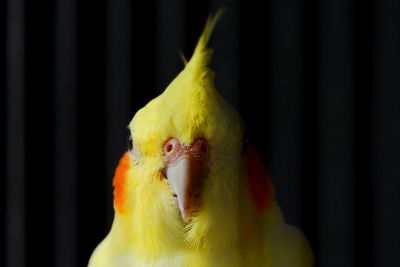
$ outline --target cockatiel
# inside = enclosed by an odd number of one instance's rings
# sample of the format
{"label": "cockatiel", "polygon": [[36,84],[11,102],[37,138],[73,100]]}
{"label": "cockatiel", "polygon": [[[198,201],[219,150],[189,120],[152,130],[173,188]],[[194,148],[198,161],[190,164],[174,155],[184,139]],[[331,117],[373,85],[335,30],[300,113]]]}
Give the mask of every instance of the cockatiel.
{"label": "cockatiel", "polygon": [[215,25],[221,14],[220,10],[215,16],[209,18],[192,56],[181,73],[175,78],[162,94],[151,101],[136,114],[129,125],[130,132],[129,149],[122,157],[116,170],[113,182],[115,215],[111,231],[95,250],[90,258],[89,267],[137,267],[141,266],[164,267],[168,266],[185,267],[227,266],[304,267],[313,266],[313,256],[307,241],[299,230],[285,223],[274,196],[274,189],[255,148],[243,140],[245,127],[238,113],[224,101],[214,87],[214,72],[208,67],[212,57],[212,50],[206,46]]}

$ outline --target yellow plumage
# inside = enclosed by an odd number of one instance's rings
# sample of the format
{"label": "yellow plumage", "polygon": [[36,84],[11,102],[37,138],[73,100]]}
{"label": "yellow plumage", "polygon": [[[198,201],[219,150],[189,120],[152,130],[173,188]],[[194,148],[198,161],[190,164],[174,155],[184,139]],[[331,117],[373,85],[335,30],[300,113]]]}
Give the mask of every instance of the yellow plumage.
{"label": "yellow plumage", "polygon": [[[312,266],[312,254],[307,242],[301,232],[295,228],[285,224],[278,206],[274,200],[265,212],[258,212],[248,189],[245,166],[242,153],[242,140],[244,125],[237,112],[225,102],[214,88],[214,74],[208,66],[212,56],[212,50],[208,48],[207,44],[216,23],[222,13],[218,12],[215,17],[209,18],[192,57],[183,70],[161,95],[151,101],[135,115],[129,126],[131,131],[134,147],[121,168],[122,180],[115,182],[116,189],[114,205],[116,211],[111,231],[94,251],[89,263],[89,267],[157,266],[200,266],[230,266],[305,267]],[[206,138],[210,147],[210,168],[203,186],[201,208],[193,213],[189,222],[183,221],[167,179],[163,177],[163,145],[170,137],[175,137],[188,146],[197,138]]]}

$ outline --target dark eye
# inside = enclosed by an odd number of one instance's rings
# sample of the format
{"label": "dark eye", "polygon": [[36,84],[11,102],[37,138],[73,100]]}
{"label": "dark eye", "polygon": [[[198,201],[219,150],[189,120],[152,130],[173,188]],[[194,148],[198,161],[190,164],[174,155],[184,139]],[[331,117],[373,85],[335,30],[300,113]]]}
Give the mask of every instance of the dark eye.
{"label": "dark eye", "polygon": [[127,142],[127,144],[128,150],[130,155],[133,160],[140,160],[140,154],[132,136],[133,135],[129,135]]}
{"label": "dark eye", "polygon": [[127,142],[129,152],[130,151],[132,151],[133,147],[133,143],[132,136],[130,135]]}

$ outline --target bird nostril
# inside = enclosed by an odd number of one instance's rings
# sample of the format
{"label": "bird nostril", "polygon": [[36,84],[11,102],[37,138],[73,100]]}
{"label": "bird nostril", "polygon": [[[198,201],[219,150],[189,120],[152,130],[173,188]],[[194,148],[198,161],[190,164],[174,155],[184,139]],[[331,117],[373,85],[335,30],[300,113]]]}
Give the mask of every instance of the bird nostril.
{"label": "bird nostril", "polygon": [[172,151],[173,149],[173,145],[172,144],[168,144],[166,148],[166,152],[168,153]]}
{"label": "bird nostril", "polygon": [[179,141],[175,138],[171,138],[164,144],[163,149],[163,150],[165,154],[170,154],[175,153],[178,149],[179,151],[180,145]]}
{"label": "bird nostril", "polygon": [[197,153],[206,154],[209,152],[209,148],[207,140],[204,138],[197,138],[192,145],[193,148]]}

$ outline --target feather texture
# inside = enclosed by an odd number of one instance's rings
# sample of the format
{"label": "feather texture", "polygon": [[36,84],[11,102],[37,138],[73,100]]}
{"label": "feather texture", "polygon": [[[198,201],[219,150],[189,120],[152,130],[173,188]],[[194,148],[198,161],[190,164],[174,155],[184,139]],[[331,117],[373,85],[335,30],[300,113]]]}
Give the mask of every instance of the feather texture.
{"label": "feather texture", "polygon": [[[312,263],[312,254],[307,241],[299,230],[285,224],[280,210],[274,198],[273,188],[264,166],[253,147],[247,152],[246,156],[242,156],[242,139],[245,127],[239,115],[219,94],[214,86],[214,75],[209,66],[213,51],[207,46],[213,30],[223,11],[219,10],[216,15],[208,19],[204,30],[190,60],[182,71],[161,94],[136,113],[129,126],[133,140],[134,157],[128,152],[122,158],[116,171],[114,181],[114,199],[115,215],[111,231],[95,250],[89,262],[89,267],[151,266],[155,267],[176,266],[206,267],[211,266],[228,267],[250,266],[281,267],[310,267]],[[162,146],[171,136],[188,145],[200,137],[207,140],[210,148],[209,171],[203,185],[201,195],[201,206],[192,214],[188,224],[182,220],[173,192],[163,174],[163,157]]]}

